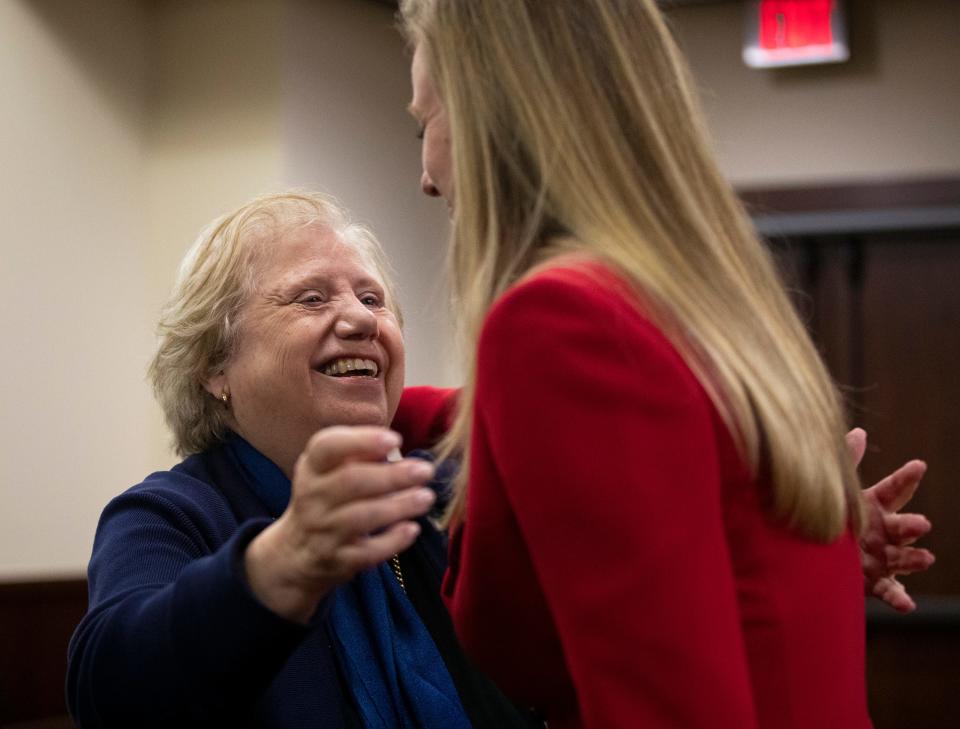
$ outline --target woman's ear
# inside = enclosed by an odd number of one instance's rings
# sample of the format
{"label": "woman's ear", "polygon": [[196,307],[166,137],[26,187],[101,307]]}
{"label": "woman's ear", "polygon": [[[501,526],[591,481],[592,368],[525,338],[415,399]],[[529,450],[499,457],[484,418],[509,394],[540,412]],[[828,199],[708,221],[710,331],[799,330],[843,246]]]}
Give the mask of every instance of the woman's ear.
{"label": "woman's ear", "polygon": [[217,373],[202,383],[205,390],[218,400],[223,400],[224,394],[229,400],[229,387],[226,372],[222,370]]}

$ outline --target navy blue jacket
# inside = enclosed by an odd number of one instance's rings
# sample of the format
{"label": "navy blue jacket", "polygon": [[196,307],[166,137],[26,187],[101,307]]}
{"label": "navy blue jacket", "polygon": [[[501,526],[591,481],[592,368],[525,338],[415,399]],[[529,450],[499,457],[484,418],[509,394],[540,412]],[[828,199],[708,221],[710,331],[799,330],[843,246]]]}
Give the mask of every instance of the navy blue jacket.
{"label": "navy blue jacket", "polygon": [[[191,457],[169,471],[156,473],[111,501],[101,515],[88,572],[90,607],[71,640],[68,658],[67,698],[71,713],[80,727],[215,726],[351,729],[360,723],[340,677],[329,637],[324,604],[307,627],[280,618],[258,602],[246,584],[243,567],[244,548],[271,520],[265,506],[257,499],[228,448],[221,446]],[[464,658],[438,594],[446,556],[444,538],[424,519],[420,538],[400,559],[408,595],[435,641],[475,727],[530,727],[538,724],[516,710]]]}

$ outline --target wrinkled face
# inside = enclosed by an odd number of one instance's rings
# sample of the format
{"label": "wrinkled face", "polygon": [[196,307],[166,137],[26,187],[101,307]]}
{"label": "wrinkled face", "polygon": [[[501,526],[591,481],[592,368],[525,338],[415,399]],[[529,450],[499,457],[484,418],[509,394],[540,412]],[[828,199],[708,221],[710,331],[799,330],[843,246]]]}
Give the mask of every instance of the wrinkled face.
{"label": "wrinkled face", "polygon": [[322,427],[348,424],[389,425],[398,404],[404,377],[404,345],[396,316],[384,306],[384,289],[373,267],[368,265],[361,254],[329,230],[317,224],[295,228],[279,239],[265,245],[255,266],[255,288],[240,313],[240,328],[236,349],[223,371],[205,385],[215,398],[229,388],[231,426],[290,476],[294,463],[311,435]]}
{"label": "wrinkled face", "polygon": [[430,196],[445,198],[449,208],[453,206],[453,177],[450,134],[447,113],[435,88],[427,66],[425,55],[418,46],[414,54],[411,67],[413,98],[409,107],[409,111],[419,124],[422,143],[422,166],[421,187],[424,193]]}

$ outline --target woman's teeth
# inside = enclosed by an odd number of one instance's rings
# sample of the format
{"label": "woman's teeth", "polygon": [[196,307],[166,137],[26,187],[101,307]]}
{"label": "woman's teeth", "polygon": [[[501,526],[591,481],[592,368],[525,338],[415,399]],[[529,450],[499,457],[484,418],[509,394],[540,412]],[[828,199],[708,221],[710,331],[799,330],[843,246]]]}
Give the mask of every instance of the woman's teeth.
{"label": "woman's teeth", "polygon": [[348,358],[342,358],[331,361],[319,370],[324,374],[330,376],[359,376],[376,377],[379,370],[378,365],[373,361],[368,359]]}

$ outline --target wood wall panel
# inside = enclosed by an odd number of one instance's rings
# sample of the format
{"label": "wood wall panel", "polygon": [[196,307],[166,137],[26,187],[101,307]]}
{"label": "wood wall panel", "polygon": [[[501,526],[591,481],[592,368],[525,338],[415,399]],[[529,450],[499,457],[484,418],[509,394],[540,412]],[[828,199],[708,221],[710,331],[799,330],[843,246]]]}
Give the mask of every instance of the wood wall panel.
{"label": "wood wall panel", "polygon": [[960,726],[960,671],[956,662],[960,654],[960,629],[908,629],[886,626],[869,630],[867,640],[867,654],[868,702],[875,729],[944,729]]}
{"label": "wood wall panel", "polygon": [[64,684],[65,680],[67,647],[70,636],[84,614],[87,606],[87,589],[85,579],[0,584],[0,726],[6,727],[39,720],[48,720],[44,726],[67,726]]}
{"label": "wood wall panel", "polygon": [[[867,673],[870,710],[876,729],[929,729],[960,725],[960,469],[960,179],[874,185],[833,186],[798,190],[753,190],[744,194],[751,209],[771,217],[763,222],[776,229],[778,212],[789,236],[774,237],[769,241],[799,310],[832,373],[845,394],[851,421],[868,429],[869,447],[861,470],[865,484],[871,484],[910,458],[924,458],[930,469],[909,508],[926,514],[934,524],[933,533],[921,542],[937,554],[937,562],[929,572],[903,579],[920,605],[916,614],[903,618],[873,600],[868,607]],[[823,222],[837,221],[837,229],[829,230]]]}
{"label": "wood wall panel", "polygon": [[919,236],[876,237],[867,240],[862,296],[863,327],[857,339],[863,348],[862,405],[861,421],[870,434],[871,447],[862,472],[868,480],[876,479],[898,466],[906,456],[925,458],[930,468],[911,507],[932,516],[936,527],[924,543],[941,557],[932,571],[909,578],[911,589],[921,594],[960,595],[960,562],[957,558],[960,529],[960,234],[925,235]]}

